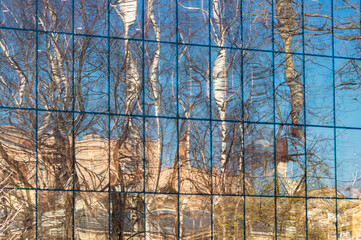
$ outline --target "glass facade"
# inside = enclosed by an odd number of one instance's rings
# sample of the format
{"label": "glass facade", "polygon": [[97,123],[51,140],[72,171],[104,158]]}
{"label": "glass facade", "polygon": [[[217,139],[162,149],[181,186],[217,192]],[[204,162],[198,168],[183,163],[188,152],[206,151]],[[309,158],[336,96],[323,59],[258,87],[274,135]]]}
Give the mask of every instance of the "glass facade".
{"label": "glass facade", "polygon": [[361,220],[361,4],[360,0],[63,0],[1,0],[0,8],[0,239],[7,239],[252,239],[361,239]]}

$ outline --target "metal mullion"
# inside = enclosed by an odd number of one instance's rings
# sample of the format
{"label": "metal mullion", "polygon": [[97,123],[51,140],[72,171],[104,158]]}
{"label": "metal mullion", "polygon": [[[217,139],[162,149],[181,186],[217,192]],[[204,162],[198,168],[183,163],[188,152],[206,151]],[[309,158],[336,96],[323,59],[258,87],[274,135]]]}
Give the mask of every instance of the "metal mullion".
{"label": "metal mullion", "polygon": [[178,1],[176,1],[176,9],[175,7],[176,15],[176,66],[176,116],[176,123],[177,151],[176,155],[177,159],[176,158],[177,164],[177,215],[177,235],[179,240],[180,238],[180,205],[179,207],[180,201],[180,182],[179,178],[180,178],[179,172],[180,174],[179,166],[180,168],[179,159],[179,118],[179,67],[179,29],[179,16]]}
{"label": "metal mullion", "polygon": [[271,5],[271,9],[272,15],[271,13],[272,30],[271,28],[272,34],[272,73],[273,95],[273,142],[274,142],[273,146],[274,168],[274,201],[274,235],[276,240],[278,238],[277,233],[277,179],[278,181],[277,176],[278,175],[277,170],[276,147],[276,116],[275,108],[276,102],[275,81],[275,31],[274,27],[275,23],[274,18],[274,6],[275,2],[276,1],[272,0]]}
{"label": "metal mullion", "polygon": [[146,223],[147,221],[147,213],[146,198],[148,197],[146,193],[146,153],[145,155],[146,148],[145,144],[146,134],[145,121],[146,123],[145,102],[145,50],[145,18],[145,0],[142,0],[142,112],[143,110],[142,116],[143,114],[142,121],[143,119],[142,127],[143,127],[142,131],[143,154],[142,159],[143,157],[143,213],[144,211],[143,216],[144,226],[143,224],[144,232],[144,239],[146,239],[147,235]]}
{"label": "metal mullion", "polygon": [[110,10],[111,12],[110,4],[110,0],[108,0],[107,5],[107,58],[107,70],[108,92],[108,239],[110,240],[111,238],[111,213],[112,215],[111,208],[111,156],[111,148],[110,150],[111,144],[111,132],[110,134],[111,128],[110,129],[111,120],[111,116],[110,114],[111,110],[111,106],[110,93],[111,95],[110,86],[110,34]]}
{"label": "metal mullion", "polygon": [[38,238],[38,196],[38,191],[39,187],[38,184],[39,179],[38,164],[39,160],[38,147],[39,149],[38,142],[38,119],[39,121],[38,112],[38,81],[39,77],[38,72],[38,62],[39,36],[38,32],[39,10],[39,4],[38,0],[36,0],[36,4],[35,9],[36,14],[35,18],[36,22],[36,26],[35,37],[36,35],[35,44],[35,96],[35,112],[36,116],[35,121],[35,133],[36,155],[36,174],[35,203],[35,208],[36,206],[35,212],[36,216],[35,217],[35,235],[37,240]]}
{"label": "metal mullion", "polygon": [[336,127],[336,102],[335,98],[336,94],[335,89],[336,85],[335,80],[335,51],[334,30],[334,0],[331,0],[330,4],[331,10],[331,24],[332,32],[331,30],[332,38],[331,37],[332,45],[332,71],[333,91],[333,130],[334,136],[333,140],[334,148],[334,163],[335,171],[334,175],[335,179],[335,206],[336,226],[336,239],[338,239],[338,206],[337,195],[338,191],[337,174],[337,143],[336,136],[337,138]]}
{"label": "metal mullion", "polygon": [[[244,50],[242,49],[241,52],[241,105],[242,119],[241,117],[242,123],[241,121],[242,127],[242,144],[241,148],[242,154],[242,181],[243,209],[243,235],[244,235],[243,239],[246,240],[246,233],[247,235],[246,226],[246,196],[245,175],[245,134],[244,132],[245,128],[244,123],[245,125],[245,117],[244,103],[245,105],[244,96]],[[240,17],[241,39],[241,44],[242,48],[244,47],[243,25],[243,0],[240,0]]]}
{"label": "metal mullion", "polygon": [[304,147],[304,158],[305,180],[305,221],[306,239],[308,239],[308,177],[307,172],[308,168],[307,159],[308,161],[307,154],[307,129],[306,124],[307,126],[306,109],[306,90],[305,92],[306,85],[305,58],[305,30],[304,26],[305,20],[304,13],[305,15],[304,6],[304,0],[302,0],[301,5],[302,3],[302,8],[301,12],[302,16],[302,61],[303,83],[303,100],[304,122],[305,125],[304,130],[304,140],[305,138]]}
{"label": "metal mullion", "polygon": [[75,163],[76,159],[75,158],[75,115],[74,117],[75,111],[75,59],[75,34],[74,36],[75,30],[74,24],[75,22],[75,1],[77,0],[72,0],[72,31],[71,35],[72,39],[72,111],[72,162],[72,176],[73,180],[72,187],[73,203],[72,208],[72,238],[75,239],[75,186],[75,172],[76,174]]}
{"label": "metal mullion", "polygon": [[212,8],[211,1],[213,0],[208,0],[208,17],[209,15],[208,24],[208,52],[209,56],[208,57],[209,85],[209,120],[210,128],[209,126],[210,142],[210,178],[211,187],[210,191],[211,203],[211,239],[213,240],[214,238],[214,210],[213,203],[214,205],[213,197],[214,199],[213,184],[213,130],[212,132],[213,127],[213,123],[212,118],[213,120],[212,111],[212,61],[211,57],[212,57],[211,51],[212,49],[211,44],[212,46],[211,29],[211,6]]}

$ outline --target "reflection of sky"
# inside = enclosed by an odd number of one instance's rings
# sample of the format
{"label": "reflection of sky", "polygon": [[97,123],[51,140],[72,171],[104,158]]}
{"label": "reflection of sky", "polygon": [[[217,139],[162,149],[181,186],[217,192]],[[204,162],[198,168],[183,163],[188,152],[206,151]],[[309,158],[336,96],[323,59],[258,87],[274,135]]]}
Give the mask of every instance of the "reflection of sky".
{"label": "reflection of sky", "polygon": [[[332,62],[331,58],[313,57],[307,55],[305,64],[306,124],[333,126],[333,89]],[[337,173],[340,190],[350,187],[361,188],[361,182],[356,181],[352,183],[361,173],[357,172],[361,165],[361,149],[359,145],[361,141],[361,130],[337,130]],[[339,76],[336,70],[336,86],[348,81],[356,79],[356,84],[354,88],[337,87],[336,92],[336,125],[350,127],[361,127],[361,104],[358,97],[360,93],[358,80],[360,76],[350,73],[347,68]],[[201,10],[190,10],[186,8],[199,8],[208,12],[208,1],[180,1],[184,7],[179,7],[180,19],[185,19],[185,25],[180,21],[181,26],[180,31],[184,33],[190,31],[195,34],[200,42],[193,39],[192,43],[208,44],[207,25],[200,20],[206,21],[206,15]],[[332,52],[332,35],[324,31],[322,35],[311,36],[315,31],[305,29],[306,53],[321,54],[330,56]],[[334,12],[334,25],[339,26],[349,23],[357,23],[359,14],[356,10],[345,8],[344,1],[335,1]],[[356,45],[358,41],[346,41],[334,37],[335,44],[334,48],[336,56],[346,56],[359,57],[360,53]],[[314,13],[321,14],[331,17],[331,0],[304,0],[304,8],[306,13]],[[95,79],[98,84],[87,89],[92,96],[88,101],[87,109],[95,107],[100,95],[105,96],[105,90],[100,81],[104,76],[99,72],[93,72],[93,76],[88,78],[90,82]],[[168,140],[169,149],[164,151],[168,153],[163,156],[166,162],[171,162],[175,155],[175,127],[170,125],[163,125],[165,144]],[[168,17],[175,12],[174,5],[165,5],[166,9],[159,8],[160,15],[156,16],[162,30],[168,25],[174,24],[174,18]],[[315,27],[331,27],[331,20],[323,17],[308,17],[306,24]],[[270,26],[255,30],[245,15],[244,36],[248,36],[249,31],[253,34],[272,31]],[[139,1],[137,21],[130,31],[130,36],[140,36],[139,31],[142,27],[141,22],[142,1]],[[122,29],[122,23],[112,9],[111,17],[112,35],[116,35],[114,28]],[[335,30],[335,34],[341,36],[360,35],[360,30]],[[349,60],[335,59],[335,69],[342,69]],[[257,7],[252,5],[252,1],[244,1],[244,15],[250,14],[247,8]],[[321,129],[314,130],[314,135],[306,137],[310,142],[319,135],[323,134]],[[165,74],[160,77],[162,85],[166,85],[166,78],[174,80],[174,76],[170,77]],[[8,10],[1,8],[1,22],[9,14]],[[284,68],[282,70],[275,81],[284,82]],[[161,32],[162,40],[175,40],[163,34],[170,30],[165,30]],[[286,114],[290,112],[289,104],[280,104]],[[208,94],[208,84],[205,80],[202,86],[205,94]],[[296,63],[298,70],[303,69],[299,57]],[[197,91],[189,95],[184,94],[185,98],[193,98]],[[195,55],[202,50],[194,48],[191,54]],[[77,30],[81,30],[80,22],[75,22]],[[89,59],[88,66],[89,73],[93,68]],[[250,90],[245,88],[245,96],[250,95]],[[295,47],[295,51],[300,52],[301,47]],[[215,58],[217,52],[213,52],[211,58]],[[262,82],[271,80],[267,78],[262,78]],[[200,21],[192,21],[193,24],[188,24],[194,18]],[[255,24],[255,29],[263,26]],[[45,78],[42,71],[38,75]],[[200,77],[195,72],[192,77]],[[299,35],[294,41],[300,41]],[[259,108],[267,110],[265,105]],[[268,45],[271,40],[266,38]],[[206,56],[200,55],[201,60]],[[165,66],[170,62],[164,61]],[[276,34],[276,41],[280,40]],[[263,52],[259,55],[267,56]],[[245,67],[245,71],[252,71]],[[296,12],[301,11],[297,7]],[[169,72],[174,73],[172,68]],[[233,89],[237,88],[230,84]],[[169,88],[168,94],[172,93]],[[207,52],[209,48],[203,50]],[[174,112],[174,108],[169,111]],[[168,15],[163,14],[166,11]]]}
{"label": "reflection of sky", "polygon": [[339,129],[337,132],[337,166],[338,186],[341,191],[346,190],[349,188],[354,188],[361,189],[361,150],[360,146],[361,138],[361,130],[350,130]]}

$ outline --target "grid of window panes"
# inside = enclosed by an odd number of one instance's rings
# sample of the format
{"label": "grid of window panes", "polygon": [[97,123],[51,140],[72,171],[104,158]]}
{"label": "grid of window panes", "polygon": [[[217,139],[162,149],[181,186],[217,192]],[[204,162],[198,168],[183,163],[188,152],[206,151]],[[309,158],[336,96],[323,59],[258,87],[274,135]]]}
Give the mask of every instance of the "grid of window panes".
{"label": "grid of window panes", "polygon": [[0,0],[0,239],[353,239],[361,235],[361,122],[361,0],[34,0]]}

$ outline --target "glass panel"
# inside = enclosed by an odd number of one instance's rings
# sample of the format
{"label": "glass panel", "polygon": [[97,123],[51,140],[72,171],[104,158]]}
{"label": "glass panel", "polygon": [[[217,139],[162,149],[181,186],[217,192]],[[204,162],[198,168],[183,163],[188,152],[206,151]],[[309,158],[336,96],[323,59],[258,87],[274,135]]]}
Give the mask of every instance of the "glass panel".
{"label": "glass panel", "polygon": [[298,0],[294,1],[286,1],[274,2],[273,5],[274,11],[273,15],[274,19],[274,39],[275,49],[284,52],[302,52],[302,1]]}
{"label": "glass panel", "polygon": [[[332,27],[332,20],[331,16],[332,6],[330,1],[326,0],[320,0],[316,1],[310,0],[304,0],[304,10],[305,14],[304,18],[305,24],[304,22],[305,30],[304,28],[305,38],[305,52],[311,54],[332,55],[332,36],[330,30]],[[335,4],[339,4],[339,1],[335,1]],[[334,15],[336,12],[334,9]]]}
{"label": "glass panel", "polygon": [[190,46],[186,45],[179,48],[179,58],[178,67],[179,69],[178,74],[179,108],[180,116],[187,117],[205,118],[208,119],[210,115],[209,112],[209,63],[208,59],[209,53],[209,49],[205,47]]}
{"label": "glass panel", "polygon": [[209,27],[208,29],[209,21],[209,10],[208,1],[198,0],[178,0],[178,16],[179,38],[178,42],[186,43],[205,44],[203,45],[209,44]]}
{"label": "glass panel", "polygon": [[75,24],[74,28],[75,33],[82,34],[103,35],[107,35],[107,17],[108,1],[106,0],[89,1],[83,0],[75,0],[75,9],[74,24]]}
{"label": "glass panel", "polygon": [[141,45],[138,41],[115,40],[111,40],[110,43],[110,97],[111,113],[136,114],[140,114],[142,101],[141,99],[142,67],[142,60]]}
{"label": "glass panel", "polygon": [[349,1],[335,1],[333,8],[334,14],[334,36],[335,44],[334,42],[335,54],[336,56],[340,56],[358,58],[360,57],[360,53],[359,49],[360,43],[360,38],[358,37],[360,34],[360,0],[351,0]]}
{"label": "glass panel", "polygon": [[277,239],[306,239],[306,228],[305,199],[298,199],[294,198],[294,199],[279,198],[277,201]]}
{"label": "glass panel", "polygon": [[211,0],[211,9],[212,41],[212,45],[221,47],[222,46],[242,47],[241,26],[240,22],[241,20],[240,14],[241,10],[240,9],[242,0],[229,1],[225,1]]}
{"label": "glass panel", "polygon": [[39,238],[44,239],[54,239],[58,238],[67,239],[71,239],[73,232],[72,224],[73,214],[73,193],[69,191],[66,192],[62,191],[38,191],[38,234]]}
{"label": "glass panel", "polygon": [[243,71],[244,85],[244,114],[245,120],[256,122],[273,122],[273,83],[272,58],[272,54],[266,53],[262,53],[254,51],[244,51]]}
{"label": "glass panel", "polygon": [[335,173],[334,150],[334,133],[333,129],[329,128],[321,128],[309,127],[306,129],[307,137],[306,135],[307,145],[307,186],[308,196],[319,197],[335,197],[336,192],[335,185]]}
{"label": "glass panel", "polygon": [[36,74],[35,57],[35,33],[30,32],[3,30],[1,28],[0,33],[1,44],[0,45],[0,106],[11,107],[30,107],[34,108],[36,99],[35,94],[35,78]]}
{"label": "glass panel", "polygon": [[85,193],[77,193],[75,196],[75,207],[74,211],[75,223],[75,239],[97,239],[102,240],[108,239],[109,234],[108,232],[109,228],[108,223],[109,218],[108,214],[109,202],[108,193],[95,193],[87,192]]}
{"label": "glass panel", "polygon": [[179,234],[181,239],[199,239],[197,238],[205,239],[209,239],[211,231],[211,200],[210,196],[192,195],[184,195],[179,197],[179,220],[180,230]]}
{"label": "glass panel", "polygon": [[211,56],[212,54],[212,83],[213,87],[212,96],[213,96],[212,103],[212,118],[224,120],[227,119],[238,120],[242,120],[242,83],[241,68],[238,67],[241,66],[242,51],[223,49],[212,49]]}
{"label": "glass panel", "polygon": [[39,112],[38,129],[38,187],[44,189],[73,189],[73,149],[72,138],[73,140],[72,121],[73,117],[71,113],[53,112]]}
{"label": "glass panel", "polygon": [[214,197],[215,203],[213,210],[214,239],[243,239],[244,233],[244,214],[243,203],[244,205],[243,197],[219,196],[218,197]]}
{"label": "glass panel", "polygon": [[265,195],[274,195],[275,178],[274,163],[274,156],[273,125],[264,125],[246,124],[244,130],[244,141],[245,147],[244,145],[245,183],[246,194]]}
{"label": "glass panel", "polygon": [[163,44],[147,43],[145,47],[145,64],[144,68],[145,74],[145,106],[147,115],[162,116],[176,116],[177,112],[177,81],[176,76],[177,72],[176,67],[176,47],[172,44]]}
{"label": "glass panel", "polygon": [[17,110],[10,110],[0,109],[0,181],[1,187],[34,188],[36,187],[36,144],[35,113],[31,111]]}
{"label": "glass panel", "polygon": [[63,1],[55,0],[38,0],[39,8],[39,18],[38,20],[39,30],[49,31],[64,32],[72,32],[72,23],[73,9],[72,5],[73,1],[69,0],[61,0]]}
{"label": "glass panel", "polygon": [[360,211],[361,204],[360,200],[338,200],[337,204],[338,214],[338,230],[338,239],[358,239],[361,233],[360,218],[361,218]]}
{"label": "glass panel", "polygon": [[308,215],[307,214],[308,221],[308,239],[336,239],[336,216],[335,212],[336,208],[336,201],[332,199],[308,199],[307,203],[307,207]]}
{"label": "glass panel", "polygon": [[332,63],[331,59],[323,58],[307,57],[305,63],[306,69],[305,78],[306,76],[305,84],[306,106],[306,118],[308,124],[317,125],[333,125],[333,82]]}
{"label": "glass panel", "polygon": [[1,228],[0,237],[3,239],[36,239],[36,221],[35,204],[36,198],[35,191],[31,190],[7,190],[1,189],[0,194],[1,202],[0,206],[1,216],[0,214]]}
{"label": "glass panel", "polygon": [[178,206],[177,195],[168,195],[158,194],[154,195],[149,193],[145,198],[146,210],[146,239],[178,239],[178,232],[177,228],[178,224],[178,216],[177,212]]}
{"label": "glass panel", "polygon": [[108,189],[109,177],[109,149],[108,126],[108,116],[85,114],[77,114],[74,119],[82,119],[78,126],[78,132],[76,132],[75,151],[75,168],[78,180],[78,189],[93,190],[98,190],[105,191]]}
{"label": "glass panel", "polygon": [[0,10],[0,26],[3,27],[21,28],[26,29],[36,29],[36,24],[35,17],[36,1],[9,0],[1,1]]}
{"label": "glass panel", "polygon": [[257,240],[261,238],[266,240],[270,240],[275,238],[275,199],[266,197],[262,198],[258,197],[246,197],[246,209],[245,213],[246,229],[246,238],[248,239]]}
{"label": "glass panel", "polygon": [[111,230],[111,239],[113,240],[123,237],[126,239],[144,239],[144,228],[145,230],[144,217],[144,194],[115,193],[111,193],[110,197],[111,205],[111,214],[110,218]]}
{"label": "glass panel", "polygon": [[177,129],[176,122],[172,120],[166,119],[147,118],[145,123],[146,139],[145,146],[146,160],[146,191],[157,192],[178,192],[178,170],[177,147]]}
{"label": "glass panel", "polygon": [[141,118],[115,116],[111,116],[110,123],[110,158],[111,162],[110,169],[111,173],[110,180],[110,184],[113,191],[142,191],[144,179],[143,176],[144,171],[143,160],[143,119]]}
{"label": "glass panel", "polygon": [[47,34],[40,34],[39,38],[38,61],[38,70],[39,74],[38,79],[39,88],[38,91],[40,96],[38,100],[40,108],[46,109],[67,110],[71,110],[73,102],[72,79],[72,69],[73,65],[72,52],[72,37],[69,35],[63,35],[56,33],[51,33]]}
{"label": "glass panel", "polygon": [[304,121],[304,100],[303,77],[302,58],[300,55],[284,54],[280,54],[275,57],[275,91],[276,103],[275,101],[276,121],[282,123],[302,124]]}
{"label": "glass panel", "polygon": [[357,127],[361,127],[361,122],[359,121],[359,117],[361,113],[361,105],[360,103],[361,99],[359,86],[360,80],[360,61],[348,59],[335,59],[335,84],[336,122],[338,126]]}
{"label": "glass panel", "polygon": [[110,32],[111,36],[117,37],[130,38],[142,38],[142,13],[143,7],[142,3],[146,1],[126,1],[110,0]]}
{"label": "glass panel", "polygon": [[179,165],[180,191],[183,193],[211,193],[211,176],[210,171],[211,167],[210,156],[210,123],[205,121],[197,121],[181,120],[179,128]]}
{"label": "glass panel", "polygon": [[146,22],[145,23],[145,38],[147,39],[159,41],[169,41],[176,42],[176,7],[177,1],[173,0],[155,0],[153,1],[148,1],[145,7]]}
{"label": "glass panel", "polygon": [[213,168],[213,189],[214,193],[225,194],[242,194],[243,190],[243,146],[242,148],[243,140],[243,127],[241,123],[225,122],[213,122],[213,133],[212,138],[213,142],[212,147],[212,154],[213,160],[212,164]]}
{"label": "glass panel", "polygon": [[282,126],[282,125],[276,128],[276,146],[275,153],[276,151],[277,173],[277,194],[283,195],[294,196],[304,196],[305,192],[305,155],[304,142],[305,138],[304,133],[304,128],[300,127],[290,126]]}
{"label": "glass panel", "polygon": [[0,239],[135,239],[205,240],[216,239],[358,239],[361,235],[361,152],[360,148],[361,130],[360,18],[361,0],[303,0],[65,0],[0,0]]}
{"label": "glass panel", "polygon": [[75,77],[74,81],[75,87],[75,109],[79,111],[104,112],[108,111],[108,79],[107,70],[108,66],[107,49],[107,42],[105,39],[84,37],[76,37],[75,40],[75,70]]}
{"label": "glass panel", "polygon": [[242,0],[243,26],[242,32],[243,30],[244,47],[252,49],[265,49],[270,50],[272,47],[272,4],[270,1],[264,0],[250,1],[252,0]]}
{"label": "glass panel", "polygon": [[352,198],[359,197],[361,184],[361,179],[360,175],[361,167],[361,150],[359,146],[359,141],[361,138],[361,130],[353,130],[339,129],[335,132],[337,133],[336,137],[337,139],[336,143],[337,155],[337,190],[341,193],[342,197],[354,197]]}

